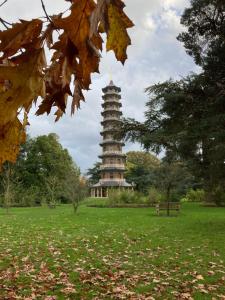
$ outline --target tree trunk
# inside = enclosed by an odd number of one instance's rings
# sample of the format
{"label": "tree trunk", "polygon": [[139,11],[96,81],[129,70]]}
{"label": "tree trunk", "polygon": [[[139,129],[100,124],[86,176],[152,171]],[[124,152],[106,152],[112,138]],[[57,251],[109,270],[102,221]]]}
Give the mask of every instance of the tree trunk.
{"label": "tree trunk", "polygon": [[78,208],[78,203],[73,202],[74,215],[75,213],[76,215]]}
{"label": "tree trunk", "polygon": [[171,185],[170,182],[167,188],[166,194],[167,208],[167,216],[171,215],[170,214],[170,210],[169,205],[170,197]]}

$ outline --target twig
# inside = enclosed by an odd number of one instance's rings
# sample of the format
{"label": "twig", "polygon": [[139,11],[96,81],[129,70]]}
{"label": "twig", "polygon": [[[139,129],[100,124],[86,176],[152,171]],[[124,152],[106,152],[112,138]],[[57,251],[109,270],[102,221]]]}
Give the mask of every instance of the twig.
{"label": "twig", "polygon": [[44,4],[43,0],[41,0],[42,7],[47,19],[52,23],[52,21],[47,12]]}
{"label": "twig", "polygon": [[0,7],[4,5],[8,0],[4,0],[0,5]]}
{"label": "twig", "polygon": [[3,26],[7,29],[9,28],[8,24],[9,25],[11,26],[12,24],[6,21],[1,18],[0,19],[0,24],[1,22]]}

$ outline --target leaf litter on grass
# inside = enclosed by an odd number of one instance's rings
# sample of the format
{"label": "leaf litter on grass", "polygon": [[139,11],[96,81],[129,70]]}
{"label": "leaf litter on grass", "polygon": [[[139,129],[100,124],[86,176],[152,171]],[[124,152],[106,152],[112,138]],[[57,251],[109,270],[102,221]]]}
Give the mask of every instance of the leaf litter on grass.
{"label": "leaf litter on grass", "polygon": [[[88,224],[84,223],[75,230],[69,230],[75,226],[69,217],[65,222],[64,216],[60,215],[60,222],[53,218],[51,227],[45,228],[45,218],[40,222],[28,221],[34,223],[32,227],[28,226],[20,234],[16,233],[16,237],[12,226],[4,226],[4,232],[0,232],[1,241],[0,248],[0,299],[8,300],[19,299],[59,299],[134,299],[147,299],[151,300],[158,299],[224,299],[225,268],[221,251],[216,248],[212,248],[202,240],[202,247],[189,243],[189,247],[179,235],[175,241],[170,239],[164,229],[158,232],[160,239],[148,232],[143,233],[143,229],[137,230],[137,222],[132,230],[120,229],[117,222],[116,226],[110,221],[111,230],[107,229],[106,222],[97,229],[92,231]],[[73,220],[78,223],[78,217]],[[21,222],[16,218],[16,222]]]}

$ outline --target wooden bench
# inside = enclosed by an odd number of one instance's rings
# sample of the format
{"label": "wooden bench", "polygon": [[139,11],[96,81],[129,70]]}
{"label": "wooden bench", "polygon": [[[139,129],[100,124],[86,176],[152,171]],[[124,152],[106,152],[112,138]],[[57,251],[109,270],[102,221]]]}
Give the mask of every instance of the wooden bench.
{"label": "wooden bench", "polygon": [[161,210],[162,211],[167,211],[167,215],[171,214],[170,213],[170,211],[177,211],[179,213],[181,205],[179,204],[181,203],[173,202],[164,202],[156,204],[156,212],[159,216]]}

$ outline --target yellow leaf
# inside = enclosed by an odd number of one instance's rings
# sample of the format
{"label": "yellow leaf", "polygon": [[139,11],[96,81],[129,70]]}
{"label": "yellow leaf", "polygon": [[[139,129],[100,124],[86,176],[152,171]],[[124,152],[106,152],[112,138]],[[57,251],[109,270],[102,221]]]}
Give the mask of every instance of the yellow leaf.
{"label": "yellow leaf", "polygon": [[0,92],[0,164],[7,160],[14,162],[19,149],[19,145],[25,136],[24,127],[20,122],[17,117],[19,111],[22,107],[28,112],[33,102],[39,96],[44,96],[45,92],[44,77],[42,70],[45,65],[45,58],[43,49],[33,51],[33,56],[29,56],[29,59],[25,62],[17,66],[8,66],[0,65],[0,82],[4,81],[7,82],[7,88]]}
{"label": "yellow leaf", "polygon": [[27,118],[26,114],[25,114],[23,123],[21,123],[17,117],[16,117],[14,121],[10,122],[4,126],[0,128],[0,146],[1,144],[0,151],[0,167],[6,161],[8,161],[15,162],[18,155],[20,143],[21,144],[25,142],[26,135],[25,132],[25,127],[27,124]]}
{"label": "yellow leaf", "polygon": [[129,36],[127,32],[127,28],[132,27],[133,25],[132,21],[126,16],[122,9],[124,5],[120,0],[117,0],[117,1],[110,3],[108,9],[108,17],[109,29],[107,33],[107,43],[106,45],[107,51],[113,50],[115,53],[116,58],[124,64],[125,61],[127,57],[126,51],[127,47],[131,44],[131,41]]}

